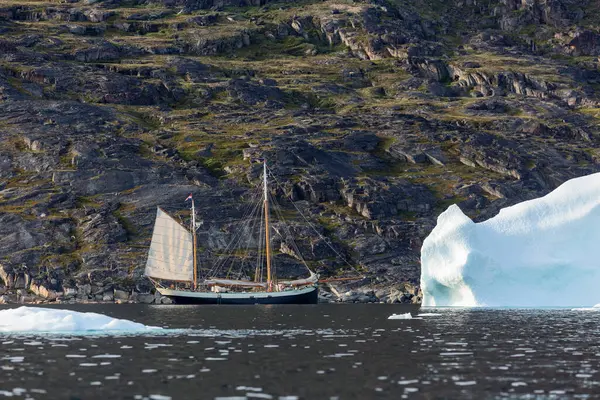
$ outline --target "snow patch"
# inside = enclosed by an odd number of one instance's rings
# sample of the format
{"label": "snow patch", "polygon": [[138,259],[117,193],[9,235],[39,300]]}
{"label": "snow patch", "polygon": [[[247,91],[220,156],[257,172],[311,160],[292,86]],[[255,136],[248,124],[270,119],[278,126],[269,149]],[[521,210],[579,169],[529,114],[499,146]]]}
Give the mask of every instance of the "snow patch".
{"label": "snow patch", "polygon": [[59,332],[63,333],[92,332],[144,332],[163,329],[159,327],[146,326],[142,324],[127,320],[112,318],[101,314],[88,312],[84,313],[61,309],[46,308],[38,307],[22,307],[12,309],[0,310],[0,333],[23,332]]}
{"label": "snow patch", "polygon": [[421,282],[424,306],[490,306],[494,307],[589,306],[598,302],[597,288],[600,284],[600,245],[600,172],[568,181],[546,196],[524,202],[502,209],[498,215],[484,222],[475,223],[464,214],[457,205],[452,205],[438,217],[437,225],[423,243],[421,251]]}
{"label": "snow patch", "polygon": [[392,315],[387,318],[389,319],[411,319],[413,318],[411,314],[412,313],[406,313],[404,314],[392,314]]}

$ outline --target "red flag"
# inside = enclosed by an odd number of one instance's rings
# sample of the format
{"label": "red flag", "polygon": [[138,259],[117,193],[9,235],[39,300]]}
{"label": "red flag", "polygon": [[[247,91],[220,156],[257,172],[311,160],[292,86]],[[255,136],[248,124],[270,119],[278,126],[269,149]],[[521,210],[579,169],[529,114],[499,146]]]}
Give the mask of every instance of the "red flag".
{"label": "red flag", "polygon": [[188,194],[190,195],[184,200],[187,201],[192,199],[192,193]]}

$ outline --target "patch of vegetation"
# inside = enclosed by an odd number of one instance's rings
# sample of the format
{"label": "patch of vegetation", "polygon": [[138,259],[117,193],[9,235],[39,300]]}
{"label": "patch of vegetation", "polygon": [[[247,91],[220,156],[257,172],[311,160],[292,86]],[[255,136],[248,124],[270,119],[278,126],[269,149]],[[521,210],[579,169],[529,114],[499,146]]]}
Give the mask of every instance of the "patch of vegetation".
{"label": "patch of vegetation", "polygon": [[99,195],[96,196],[80,196],[76,197],[76,204],[77,208],[87,207],[98,208],[102,206],[102,203],[97,200],[101,200]]}
{"label": "patch of vegetation", "polygon": [[381,158],[386,159],[384,158],[389,158],[389,153],[388,153],[391,147],[396,141],[397,139],[393,137],[386,136],[382,137],[381,138],[381,139],[372,153],[378,157]]}

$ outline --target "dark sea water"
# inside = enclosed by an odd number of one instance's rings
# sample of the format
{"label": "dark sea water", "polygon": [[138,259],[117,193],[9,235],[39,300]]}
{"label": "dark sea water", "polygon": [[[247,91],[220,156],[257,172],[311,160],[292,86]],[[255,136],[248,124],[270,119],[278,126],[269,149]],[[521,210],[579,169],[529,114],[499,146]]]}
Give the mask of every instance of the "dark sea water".
{"label": "dark sea water", "polygon": [[[0,397],[46,399],[367,399],[487,399],[506,398],[547,399],[600,398],[600,311],[547,310],[421,309],[390,305],[329,305],[307,306],[185,306],[99,305],[59,306],[73,310],[95,312],[170,329],[160,333],[132,336],[92,336],[21,334],[0,334]],[[388,316],[412,311],[413,319],[388,320]]]}

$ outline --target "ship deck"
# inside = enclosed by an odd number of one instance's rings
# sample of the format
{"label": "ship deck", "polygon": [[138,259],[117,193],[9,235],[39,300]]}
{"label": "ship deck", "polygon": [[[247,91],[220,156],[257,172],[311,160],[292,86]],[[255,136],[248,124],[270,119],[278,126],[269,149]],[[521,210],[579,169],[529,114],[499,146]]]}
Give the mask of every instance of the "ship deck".
{"label": "ship deck", "polygon": [[313,286],[298,289],[276,292],[200,292],[170,289],[164,288],[156,288],[162,295],[170,298],[177,304],[317,304],[318,300],[318,287]]}

